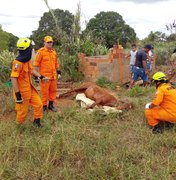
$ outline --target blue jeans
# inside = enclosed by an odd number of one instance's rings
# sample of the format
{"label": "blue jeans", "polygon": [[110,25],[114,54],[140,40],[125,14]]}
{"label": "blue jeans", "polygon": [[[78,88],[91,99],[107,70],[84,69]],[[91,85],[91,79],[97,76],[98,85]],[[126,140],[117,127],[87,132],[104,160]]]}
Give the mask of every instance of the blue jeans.
{"label": "blue jeans", "polygon": [[145,73],[144,69],[142,68],[138,68],[140,67],[133,66],[133,71],[132,69],[133,74],[132,79],[135,81],[137,81],[140,76],[141,78],[144,82],[146,82],[148,81],[148,77]]}

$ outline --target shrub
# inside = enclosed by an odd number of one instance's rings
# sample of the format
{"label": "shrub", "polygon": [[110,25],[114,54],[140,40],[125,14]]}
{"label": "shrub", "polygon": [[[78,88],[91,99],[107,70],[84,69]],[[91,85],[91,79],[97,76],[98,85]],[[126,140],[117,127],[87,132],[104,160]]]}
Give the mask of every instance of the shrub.
{"label": "shrub", "polygon": [[97,84],[102,87],[106,88],[110,88],[114,90],[116,89],[116,85],[117,84],[113,83],[106,78],[105,77],[101,77],[97,79],[99,80],[96,81],[96,85]]}
{"label": "shrub", "polygon": [[0,80],[3,82],[8,81],[6,80],[10,79],[10,75],[12,62],[15,56],[14,53],[6,51],[2,51],[0,54],[0,64],[1,64],[0,68],[0,72],[1,76],[0,75]]}

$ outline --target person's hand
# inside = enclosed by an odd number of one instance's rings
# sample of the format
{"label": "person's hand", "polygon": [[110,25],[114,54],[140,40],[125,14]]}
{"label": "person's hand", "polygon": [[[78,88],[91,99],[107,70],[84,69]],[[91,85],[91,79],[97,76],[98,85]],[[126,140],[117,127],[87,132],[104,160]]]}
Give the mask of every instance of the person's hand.
{"label": "person's hand", "polygon": [[57,70],[57,78],[60,79],[61,79],[61,71],[59,70]]}
{"label": "person's hand", "polygon": [[21,96],[21,93],[19,92],[17,92],[15,93],[16,97],[16,103],[18,104],[22,104],[23,100]]}
{"label": "person's hand", "polygon": [[46,82],[51,78],[46,77],[42,75],[38,78],[41,80]]}
{"label": "person's hand", "polygon": [[149,75],[149,71],[147,70],[145,70],[145,74],[148,75]]}
{"label": "person's hand", "polygon": [[151,103],[147,103],[145,106],[145,109],[150,109],[150,105],[153,103],[149,102]]}
{"label": "person's hand", "polygon": [[57,77],[59,79],[61,79],[61,74],[58,74]]}

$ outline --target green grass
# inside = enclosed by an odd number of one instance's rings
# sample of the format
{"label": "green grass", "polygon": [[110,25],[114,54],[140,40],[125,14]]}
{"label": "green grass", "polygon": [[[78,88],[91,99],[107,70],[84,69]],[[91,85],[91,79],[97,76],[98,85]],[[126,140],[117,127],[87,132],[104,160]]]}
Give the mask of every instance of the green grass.
{"label": "green grass", "polygon": [[[148,88],[147,94],[133,96],[131,99],[135,106],[134,110],[128,111],[124,111],[122,115],[110,114],[105,116],[96,112],[91,114],[77,106],[62,108],[62,113],[50,113],[42,119],[44,127],[40,129],[33,127],[31,120],[31,113],[28,117],[24,125],[20,127],[15,124],[15,111],[12,112],[13,103],[9,100],[10,96],[5,96],[3,100],[11,110],[3,110],[3,115],[1,116],[0,127],[0,179],[4,180],[25,179],[37,180],[80,179],[170,179],[176,179],[176,137],[175,139],[176,128],[172,130],[163,132],[164,134],[153,135],[147,124],[144,114],[144,106],[152,96],[154,89]],[[122,90],[121,97],[126,95],[127,91]],[[11,119],[4,118],[10,115]]]}

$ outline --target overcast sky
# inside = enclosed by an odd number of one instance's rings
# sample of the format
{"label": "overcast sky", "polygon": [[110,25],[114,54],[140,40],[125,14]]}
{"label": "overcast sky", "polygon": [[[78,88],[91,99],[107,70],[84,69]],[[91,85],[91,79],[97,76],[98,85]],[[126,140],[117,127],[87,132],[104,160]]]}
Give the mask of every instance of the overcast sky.
{"label": "overcast sky", "polygon": [[[127,24],[134,29],[137,35],[141,39],[146,38],[151,31],[157,31],[166,32],[165,25],[173,22],[176,18],[176,0],[48,0],[49,6],[53,9],[58,9],[68,10],[74,14],[77,8],[78,1],[81,3],[82,19],[82,24],[83,28],[85,25],[83,22],[87,21],[93,17],[98,13],[102,11],[113,11],[119,13]],[[45,0],[0,0],[0,24],[2,25],[2,29],[15,35],[19,37],[26,37],[31,35],[32,31],[38,29],[39,21],[44,12],[48,12],[48,9],[44,1]]]}

